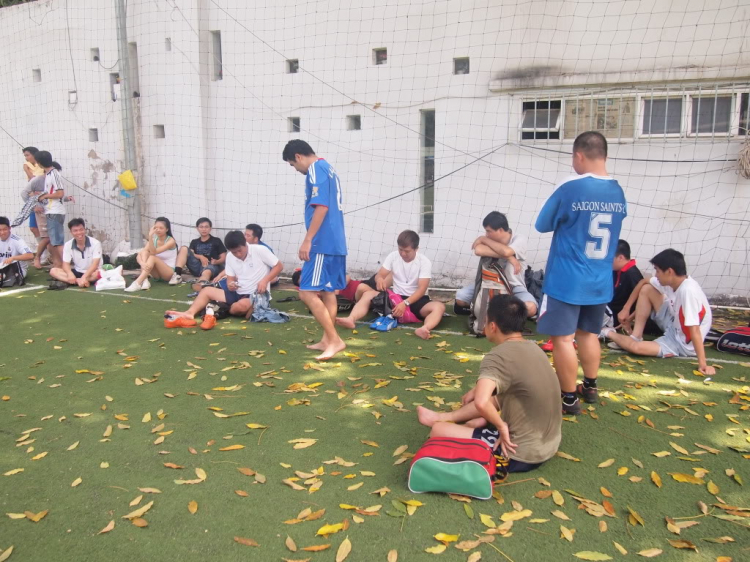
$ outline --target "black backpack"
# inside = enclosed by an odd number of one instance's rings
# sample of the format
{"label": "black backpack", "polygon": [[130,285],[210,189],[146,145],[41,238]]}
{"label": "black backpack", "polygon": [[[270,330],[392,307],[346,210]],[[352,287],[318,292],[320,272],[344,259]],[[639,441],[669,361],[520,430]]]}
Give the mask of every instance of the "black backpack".
{"label": "black backpack", "polygon": [[4,287],[19,286],[25,285],[25,279],[21,265],[19,262],[15,262],[0,270],[0,288]]}

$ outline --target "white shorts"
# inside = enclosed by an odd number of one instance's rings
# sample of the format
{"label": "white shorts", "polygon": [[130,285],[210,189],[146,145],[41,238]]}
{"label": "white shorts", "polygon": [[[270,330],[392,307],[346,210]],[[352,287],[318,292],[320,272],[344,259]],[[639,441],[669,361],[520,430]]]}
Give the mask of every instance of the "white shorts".
{"label": "white shorts", "polygon": [[684,343],[684,335],[675,328],[674,321],[674,313],[667,299],[665,298],[659,310],[651,313],[651,318],[665,334],[653,341],[659,345],[660,349],[657,357],[663,358],[676,357],[695,357],[696,355],[693,345]]}

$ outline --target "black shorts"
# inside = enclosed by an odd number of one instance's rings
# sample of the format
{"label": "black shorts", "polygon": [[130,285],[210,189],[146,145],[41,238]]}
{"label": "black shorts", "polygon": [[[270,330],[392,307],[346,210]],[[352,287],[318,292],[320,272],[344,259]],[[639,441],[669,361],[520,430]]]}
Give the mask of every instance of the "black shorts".
{"label": "black shorts", "polygon": [[79,279],[83,277],[84,273],[80,272],[75,269],[71,269],[72,272],[77,279]]}
{"label": "black shorts", "polygon": [[366,280],[360,281],[364,284],[368,286],[374,290],[377,290],[377,288],[375,280],[375,275],[372,276]]}
{"label": "black shorts", "polygon": [[226,304],[231,307],[235,303],[243,299],[249,298],[249,295],[244,294],[240,294],[235,291],[227,290],[229,289],[224,289],[224,296]]}
{"label": "black shorts", "polygon": [[[527,463],[513,459],[508,459],[499,453],[495,453],[497,464],[497,479],[503,479],[509,473],[527,472],[538,468],[543,463]],[[480,440],[484,442],[494,449],[499,437],[499,432],[495,426],[489,425],[481,428],[475,428],[471,438]]]}
{"label": "black shorts", "polygon": [[[425,316],[421,313],[424,306],[426,306],[431,300],[428,295],[425,295],[416,301],[410,303],[409,307],[413,314],[424,321]],[[407,300],[409,296],[401,296],[402,300]]]}

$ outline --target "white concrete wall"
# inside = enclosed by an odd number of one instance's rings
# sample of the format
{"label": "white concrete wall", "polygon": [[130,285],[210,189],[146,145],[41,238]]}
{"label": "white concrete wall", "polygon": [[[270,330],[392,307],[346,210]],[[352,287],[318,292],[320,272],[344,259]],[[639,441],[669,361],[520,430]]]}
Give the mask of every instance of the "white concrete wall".
{"label": "white concrete wall", "polygon": [[[264,239],[274,247],[289,271],[296,266],[296,251],[302,235],[303,178],[280,160],[283,146],[290,138],[304,138],[339,170],[348,212],[412,190],[420,184],[419,147],[420,109],[436,110],[436,177],[451,174],[436,184],[436,233],[423,235],[422,249],[433,261],[437,284],[458,284],[472,276],[476,261],[468,251],[486,213],[495,209],[507,212],[514,228],[529,235],[531,265],[543,268],[550,238],[533,233],[534,217],[556,182],[570,173],[569,156],[538,149],[571,150],[569,141],[518,142],[522,100],[536,97],[536,89],[586,92],[588,86],[662,85],[669,80],[697,80],[750,82],[747,0],[687,1],[495,1],[325,2],[217,0],[178,0],[174,2],[128,0],[128,40],[137,43],[141,97],[137,101],[142,210],[145,216],[165,215],[175,223],[189,225],[205,214],[221,229],[257,222],[268,228]],[[113,170],[122,171],[121,103],[110,100],[108,68],[118,62],[113,2],[70,0],[56,0],[0,9],[0,96],[4,102],[0,125],[23,144],[49,149],[62,164],[77,201],[67,212],[84,216],[109,248],[127,236],[127,223]],[[624,141],[611,146],[610,170],[623,184],[631,205],[624,231],[642,265],[658,250],[671,245],[687,253],[689,267],[711,294],[750,294],[747,266],[750,182],[737,177],[729,164],[710,162],[665,163],[628,160],[706,160],[737,155],[742,139],[686,139]],[[420,196],[415,192],[346,216],[351,271],[374,271],[402,229],[419,227]],[[23,183],[20,148],[0,130],[0,213],[14,215],[21,202],[16,196]],[[224,80],[211,81],[210,30],[221,30]],[[453,57],[471,57],[470,75],[453,76]],[[388,65],[372,64],[372,48],[387,47]],[[345,130],[348,114],[362,114],[362,131]],[[186,244],[195,232],[187,226],[174,226],[177,239]],[[285,59],[298,58],[304,72],[286,75]],[[301,117],[303,133],[288,133],[288,116]],[[100,48],[102,64],[88,60],[91,46]],[[88,142],[88,127],[99,127],[99,143]],[[166,139],[154,139],[154,124],[165,125]],[[68,91],[77,87],[79,103],[69,108]],[[42,68],[42,83],[31,82],[31,68]],[[470,162],[495,148],[496,152],[479,162]]]}

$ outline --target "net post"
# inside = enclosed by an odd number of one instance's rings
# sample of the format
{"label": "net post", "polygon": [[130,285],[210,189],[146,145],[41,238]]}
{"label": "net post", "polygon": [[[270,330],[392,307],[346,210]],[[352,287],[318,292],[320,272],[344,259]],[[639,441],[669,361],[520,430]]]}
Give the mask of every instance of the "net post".
{"label": "net post", "polygon": [[[118,52],[119,61],[118,65],[121,84],[121,108],[123,120],[123,136],[125,152],[125,168],[136,172],[135,131],[132,104],[133,97],[130,82],[130,67],[127,32],[127,14],[124,0],[114,0],[115,6]],[[129,224],[130,245],[132,250],[140,249],[142,243],[141,220],[139,189],[138,188],[130,192],[131,197],[126,200],[127,204]]]}

